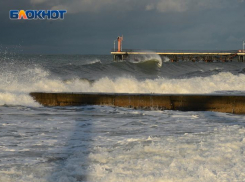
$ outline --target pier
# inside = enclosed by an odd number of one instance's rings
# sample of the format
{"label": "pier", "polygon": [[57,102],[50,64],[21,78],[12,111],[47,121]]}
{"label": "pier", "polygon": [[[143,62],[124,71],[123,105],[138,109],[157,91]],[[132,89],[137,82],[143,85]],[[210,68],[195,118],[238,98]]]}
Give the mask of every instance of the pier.
{"label": "pier", "polygon": [[[114,49],[112,49],[111,54],[112,56],[113,54],[113,60],[115,61],[128,60],[134,60],[136,61],[147,56],[156,55],[160,56],[163,61],[167,56],[171,62],[186,61],[190,61],[194,62],[198,61],[211,62],[217,61],[215,62],[229,62],[235,60],[239,62],[245,62],[245,52],[244,48],[245,46],[245,42],[243,42],[243,50],[229,50],[225,51],[211,50],[210,51],[204,50],[198,50],[200,51],[194,50],[183,50],[179,51],[175,50],[170,51],[168,50],[150,50],[148,51],[132,49],[122,49],[122,46],[123,36],[118,36],[116,40],[114,40]],[[116,47],[116,41],[117,43],[117,50]]]}
{"label": "pier", "polygon": [[154,109],[159,110],[169,110],[192,111],[211,111],[228,113],[239,114],[245,114],[245,95],[202,95],[180,94],[138,94],[116,93],[48,93],[34,92],[29,94],[34,100],[44,106],[71,106],[94,105],[98,105],[113,106],[130,108],[139,109],[146,109],[150,110]]}
{"label": "pier", "polygon": [[152,55],[159,55],[163,60],[164,56],[169,58],[171,62],[186,61],[190,61],[194,62],[198,61],[211,62],[217,61],[218,62],[229,62],[235,60],[239,62],[245,62],[245,52],[244,52],[240,50],[241,52],[233,50],[234,51],[147,51],[128,49],[123,49],[120,51],[116,51],[112,50],[111,54],[113,55],[113,59],[114,61],[127,60],[131,59],[134,60],[140,59],[142,57]]}

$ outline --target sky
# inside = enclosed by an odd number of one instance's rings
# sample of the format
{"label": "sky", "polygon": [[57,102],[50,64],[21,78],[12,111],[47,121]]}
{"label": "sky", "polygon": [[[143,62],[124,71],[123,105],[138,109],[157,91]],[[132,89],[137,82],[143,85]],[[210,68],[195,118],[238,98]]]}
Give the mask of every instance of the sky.
{"label": "sky", "polygon": [[[127,49],[160,50],[235,50],[242,49],[242,41],[245,40],[245,0],[20,0],[12,0],[8,1],[0,0],[0,51],[14,51],[23,53],[42,54],[110,54],[115,39],[120,35],[124,36],[123,48]],[[20,10],[26,10],[30,9],[37,10],[54,10],[67,9],[64,20],[10,20],[8,12],[13,9]]]}

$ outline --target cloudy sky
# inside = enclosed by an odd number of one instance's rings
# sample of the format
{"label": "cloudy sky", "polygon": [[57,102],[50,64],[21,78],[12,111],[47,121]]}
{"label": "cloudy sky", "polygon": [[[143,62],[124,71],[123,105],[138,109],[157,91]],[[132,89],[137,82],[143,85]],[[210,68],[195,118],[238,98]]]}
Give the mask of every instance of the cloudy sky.
{"label": "cloudy sky", "polygon": [[[152,49],[183,50],[233,50],[242,48],[242,41],[245,40],[245,0],[20,0],[12,0],[8,1],[0,0],[0,52],[5,49],[17,51],[21,51],[25,53],[50,54],[58,54],[62,53],[73,54],[109,54],[115,40],[118,35],[124,35],[123,48],[134,48],[148,50]],[[9,19],[9,10],[13,9],[37,9],[35,10],[43,9],[47,10],[52,9],[66,9],[67,13],[64,20],[24,20],[18,21]]]}

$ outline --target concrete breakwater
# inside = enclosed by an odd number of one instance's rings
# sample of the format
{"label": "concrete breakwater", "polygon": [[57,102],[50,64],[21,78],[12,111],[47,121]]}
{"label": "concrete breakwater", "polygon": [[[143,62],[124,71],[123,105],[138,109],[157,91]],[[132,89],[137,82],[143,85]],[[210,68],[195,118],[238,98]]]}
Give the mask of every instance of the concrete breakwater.
{"label": "concrete breakwater", "polygon": [[138,94],[104,93],[49,93],[33,92],[29,94],[39,103],[44,106],[69,106],[92,105],[103,105],[123,107],[139,109],[149,109],[170,110],[193,111],[210,111],[230,113],[239,114],[245,114],[245,96],[239,95],[233,96],[235,95],[226,96],[228,95],[187,95],[159,94]]}

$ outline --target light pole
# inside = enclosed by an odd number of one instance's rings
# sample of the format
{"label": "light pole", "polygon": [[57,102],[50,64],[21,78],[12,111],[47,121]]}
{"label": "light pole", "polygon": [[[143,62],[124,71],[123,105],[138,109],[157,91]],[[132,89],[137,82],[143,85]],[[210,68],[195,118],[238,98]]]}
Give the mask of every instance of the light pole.
{"label": "light pole", "polygon": [[121,45],[121,52],[122,50],[122,46],[123,36],[122,34],[121,40],[122,38]]}
{"label": "light pole", "polygon": [[244,52],[245,41],[243,41],[243,54]]}
{"label": "light pole", "polygon": [[118,40],[114,40],[114,53],[115,51],[115,42]]}

